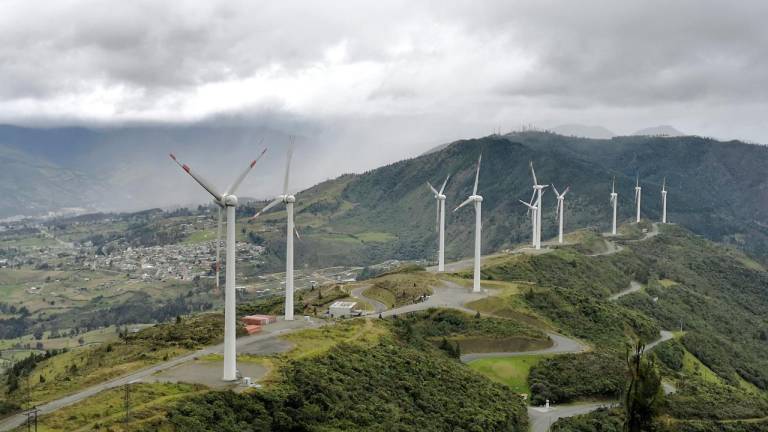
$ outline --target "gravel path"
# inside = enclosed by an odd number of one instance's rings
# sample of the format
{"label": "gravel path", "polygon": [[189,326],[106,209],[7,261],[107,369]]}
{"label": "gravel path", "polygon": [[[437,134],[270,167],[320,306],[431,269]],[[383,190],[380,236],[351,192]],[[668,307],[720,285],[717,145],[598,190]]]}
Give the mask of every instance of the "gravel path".
{"label": "gravel path", "polygon": [[374,307],[374,313],[377,314],[384,312],[387,308],[387,305],[375,299],[366,296],[362,293],[371,286],[369,285],[366,285],[356,288],[351,291],[351,296],[369,304]]}

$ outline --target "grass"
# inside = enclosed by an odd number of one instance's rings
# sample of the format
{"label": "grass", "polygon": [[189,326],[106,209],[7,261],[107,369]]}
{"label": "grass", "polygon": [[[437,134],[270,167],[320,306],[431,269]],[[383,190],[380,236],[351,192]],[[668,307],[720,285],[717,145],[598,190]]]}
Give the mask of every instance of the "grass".
{"label": "grass", "polygon": [[706,382],[717,384],[722,384],[723,382],[719,376],[700,361],[696,357],[686,350],[683,357],[683,371],[685,374],[697,376]]}
{"label": "grass", "polygon": [[434,274],[422,271],[391,273],[370,280],[372,286],[364,291],[363,295],[379,301],[385,304],[390,308],[410,304],[418,297],[425,294],[431,295],[432,291],[431,287],[439,283],[438,277]]}
{"label": "grass", "polygon": [[664,287],[665,288],[669,288],[678,285],[678,282],[668,279],[662,279],[658,281],[660,285]]}
{"label": "grass", "polygon": [[210,241],[215,241],[217,233],[215,229],[209,229],[207,230],[199,230],[191,233],[184,241],[186,243],[200,243]]}
{"label": "grass", "polygon": [[528,378],[531,368],[547,357],[546,355],[532,355],[530,356],[523,356],[496,358],[489,358],[476,360],[469,363],[469,367],[492,380],[507,385],[516,393],[530,395],[530,389],[528,385]]}
{"label": "grass", "polygon": [[298,359],[316,356],[326,353],[333,347],[341,343],[360,343],[371,346],[379,341],[382,336],[388,334],[388,330],[373,320],[359,320],[349,320],[333,325],[327,325],[317,329],[311,329],[289,334],[282,338],[295,344],[294,348],[282,355],[291,359]]}
{"label": "grass", "polygon": [[529,289],[536,289],[533,285],[524,283],[494,282],[483,281],[483,286],[497,287],[500,289],[492,295],[466,304],[466,307],[478,311],[482,314],[486,314],[519,321],[538,327],[548,329],[552,328],[551,324],[528,306],[519,295]]}
{"label": "grass", "polygon": [[358,239],[365,243],[369,243],[373,242],[384,243],[396,240],[398,237],[390,233],[382,232],[364,232],[355,235]]}
{"label": "grass", "polygon": [[[163,421],[168,405],[174,401],[192,394],[208,391],[200,385],[182,384],[155,383],[138,383],[130,386],[129,397],[130,417],[127,425],[122,424],[125,418],[125,391],[124,387],[115,388],[101,392],[94,396],[41,417],[37,429],[42,432],[55,432],[88,431],[93,430],[132,431],[148,430],[150,424]],[[25,431],[27,426],[22,426],[16,431]]]}
{"label": "grass", "polygon": [[[85,388],[134,371],[163,360],[183,354],[186,350],[179,348],[165,348],[152,350],[140,345],[113,344],[110,352],[103,348],[86,348],[74,349],[62,354],[50,358],[40,363],[31,374],[30,379],[32,386],[32,399],[35,404],[40,404],[78,391]],[[41,376],[45,378],[45,382],[41,382]]]}

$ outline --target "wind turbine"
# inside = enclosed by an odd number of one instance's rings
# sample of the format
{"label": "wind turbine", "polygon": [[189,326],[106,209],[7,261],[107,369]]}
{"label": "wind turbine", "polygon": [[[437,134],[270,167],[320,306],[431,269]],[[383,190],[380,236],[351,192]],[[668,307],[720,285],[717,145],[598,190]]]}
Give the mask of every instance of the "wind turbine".
{"label": "wind turbine", "polygon": [[664,178],[662,188],[661,194],[662,196],[662,224],[666,224],[667,222],[667,193],[665,185],[666,181],[666,178]]}
{"label": "wind turbine", "polygon": [[[225,318],[223,374],[221,378],[225,381],[233,381],[237,379],[235,334],[236,330],[236,320],[235,265],[236,261],[235,252],[235,209],[239,201],[234,193],[247,175],[266,151],[265,148],[256,159],[252,161],[248,166],[224,192],[220,193],[206,180],[187,165],[180,163],[174,155],[170,153],[170,157],[214,198],[214,202],[219,206],[219,222],[218,233],[221,234],[221,208],[225,209],[227,221],[226,244],[226,270],[225,293]],[[220,236],[217,240],[217,261],[219,256],[218,248],[221,242]],[[217,263],[217,278],[218,274],[218,261]]]}
{"label": "wind turbine", "polygon": [[286,207],[286,269],[285,292],[285,320],[290,321],[294,320],[294,244],[293,235],[300,236],[294,225],[294,210],[295,196],[289,193],[289,184],[290,166],[293,152],[294,138],[291,136],[291,143],[288,149],[284,182],[283,194],[278,196],[264,208],[253,216],[251,220],[256,219],[257,217],[280,203],[284,203]]}
{"label": "wind turbine", "polygon": [[558,240],[561,245],[563,242],[563,230],[564,208],[564,198],[570,188],[570,185],[565,189],[562,194],[559,194],[553,183],[553,190],[557,197],[557,205],[556,212],[557,218],[559,222],[559,231]]}
{"label": "wind turbine", "polygon": [[[549,185],[542,185],[538,184],[533,165],[531,160],[530,165],[534,185],[533,183],[534,194],[537,194],[536,207],[540,210],[542,207],[542,195],[544,187],[545,189]],[[541,211],[536,211],[536,224],[535,243],[534,245],[536,249],[541,249]]]}
{"label": "wind turbine", "polygon": [[477,167],[476,176],[472,195],[454,209],[454,212],[471,202],[475,203],[474,204],[476,216],[475,219],[475,234],[474,257],[474,267],[473,288],[473,292],[480,292],[480,269],[481,247],[481,231],[482,227],[481,218],[481,204],[483,200],[482,196],[477,194],[479,176],[482,154],[481,154],[478,160]]}
{"label": "wind turbine", "polygon": [[612,183],[612,190],[610,196],[610,201],[612,205],[613,210],[612,227],[612,235],[617,235],[617,199],[618,195],[615,191],[615,176]]}
{"label": "wind turbine", "polygon": [[451,175],[448,175],[446,178],[439,191],[437,191],[428,181],[427,184],[434,194],[434,198],[436,199],[437,208],[436,227],[439,233],[438,267],[438,272],[445,272],[444,263],[445,235],[444,231],[445,225],[445,203],[446,197],[443,192]]}
{"label": "wind turbine", "polygon": [[639,184],[639,174],[636,178],[635,196],[636,208],[636,223],[640,223],[641,218],[640,214],[641,208],[641,199],[642,189]]}
{"label": "wind turbine", "polygon": [[518,201],[528,208],[527,213],[531,215],[531,220],[533,233],[532,235],[534,238],[534,242],[533,246],[535,247],[536,220],[537,219],[538,207],[534,203],[533,196],[530,203],[520,200]]}

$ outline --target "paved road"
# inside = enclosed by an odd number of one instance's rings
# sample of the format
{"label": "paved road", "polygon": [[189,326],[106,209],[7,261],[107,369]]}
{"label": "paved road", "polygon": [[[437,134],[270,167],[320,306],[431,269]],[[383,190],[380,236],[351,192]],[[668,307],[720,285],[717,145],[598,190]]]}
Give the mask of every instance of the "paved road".
{"label": "paved road", "polygon": [[659,344],[674,338],[674,336],[672,332],[664,330],[660,330],[660,338],[651,343],[647,344],[645,350],[648,351],[652,350],[654,348]]}
{"label": "paved road", "polygon": [[387,305],[375,299],[366,296],[362,293],[371,286],[369,285],[363,285],[363,286],[356,288],[351,291],[351,296],[369,304],[375,308],[373,313],[378,314],[383,312],[387,310]]}
{"label": "paved road", "polygon": [[[193,360],[199,357],[223,352],[223,344],[207,347],[194,352],[177,357],[166,362],[160,363],[91,387],[39,406],[39,415],[45,415],[93,396],[100,392],[134,382],[139,381],[153,374]],[[314,321],[308,322],[300,319],[292,322],[280,321],[265,328],[264,333],[239,338],[236,343],[239,352],[247,350],[251,344],[272,339],[291,332],[310,327],[315,327],[323,324]],[[20,426],[26,421],[26,416],[19,414],[0,420],[0,431],[8,431]]]}
{"label": "paved road", "polygon": [[578,341],[553,332],[546,333],[553,342],[552,346],[548,348],[537,350],[513,352],[479,353],[474,353],[466,354],[461,356],[461,361],[465,363],[484,358],[497,358],[547,354],[555,354],[578,353],[589,350],[588,346]]}
{"label": "paved road", "polygon": [[588,413],[596,410],[602,407],[611,407],[615,405],[613,402],[592,402],[567,405],[551,406],[548,411],[542,407],[528,407],[528,414],[530,422],[530,432],[545,432],[550,429],[550,425],[554,423],[559,419]]}
{"label": "paved road", "polygon": [[632,280],[634,281],[630,281],[630,286],[627,288],[617,293],[612,295],[608,298],[610,301],[614,301],[622,297],[631,293],[640,291],[644,287],[639,282]]}

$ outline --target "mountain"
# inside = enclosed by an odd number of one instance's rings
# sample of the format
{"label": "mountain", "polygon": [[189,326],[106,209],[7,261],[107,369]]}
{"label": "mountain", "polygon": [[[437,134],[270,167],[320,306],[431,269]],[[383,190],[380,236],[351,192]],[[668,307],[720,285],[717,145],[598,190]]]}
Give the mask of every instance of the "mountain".
{"label": "mountain", "polygon": [[[282,146],[289,141],[287,134],[257,126],[249,127],[196,124],[192,125],[150,125],[96,129],[76,127],[34,128],[0,125],[0,167],[1,177],[0,190],[7,199],[0,202],[0,218],[18,215],[39,215],[69,207],[83,207],[101,210],[136,210],[197,202],[206,197],[194,183],[184,178],[168,158],[168,153],[176,152],[179,158],[201,171],[223,190],[234,178],[233,167],[242,167],[268,144],[270,149],[256,170],[247,178],[239,191],[246,196],[268,196],[274,193],[270,179],[281,179],[285,154]],[[294,184],[307,184],[307,178],[297,174]],[[299,139],[299,149],[305,144]],[[151,192],[147,191],[151,181]]]}
{"label": "mountain", "polygon": [[671,126],[667,125],[659,125],[661,126],[656,126],[642,129],[635,132],[631,135],[640,136],[654,136],[677,137],[684,136],[685,134]]}
{"label": "mountain", "polygon": [[574,124],[567,124],[554,127],[551,131],[560,135],[578,137],[600,139],[609,139],[617,135],[615,133],[601,126]]}
{"label": "mountain", "polygon": [[[479,192],[483,197],[483,253],[489,253],[530,241],[531,224],[518,200],[529,200],[532,191],[528,162],[534,161],[539,181],[555,184],[560,191],[569,184],[572,189],[566,199],[566,231],[584,227],[607,231],[610,218],[609,197],[611,178],[616,177],[620,219],[629,220],[634,213],[633,190],[637,172],[643,189],[643,218],[659,220],[661,183],[666,177],[668,192],[668,219],[710,239],[734,245],[768,263],[768,226],[761,221],[768,220],[768,182],[762,172],[768,164],[768,147],[735,142],[723,142],[691,136],[672,138],[631,136],[602,140],[567,137],[551,133],[528,132],[458,141],[439,151],[395,163],[361,174],[347,175],[323,183],[298,194],[296,220],[302,235],[302,244],[297,247],[297,259],[310,265],[333,265],[341,263],[364,265],[389,259],[419,259],[436,255],[435,203],[426,185],[427,180],[436,183],[451,174],[446,190],[448,210],[454,208],[471,193],[478,154],[483,153],[483,162],[479,182]],[[446,254],[452,258],[471,256],[474,214],[471,208],[463,208],[446,216]],[[283,211],[264,215],[259,234],[277,252],[283,247]],[[554,195],[547,190],[544,195],[543,236],[548,239],[556,235]]]}
{"label": "mountain", "polygon": [[52,162],[41,159],[12,148],[0,146],[0,195],[4,196],[0,204],[0,218],[27,214],[45,214],[51,211],[77,207],[83,211],[94,208],[94,198],[102,193],[103,189],[82,172],[63,168]]}

